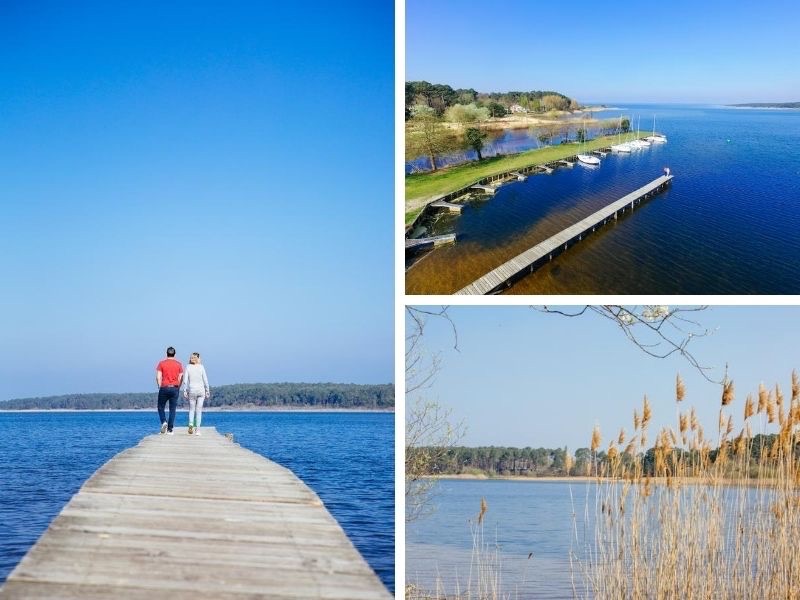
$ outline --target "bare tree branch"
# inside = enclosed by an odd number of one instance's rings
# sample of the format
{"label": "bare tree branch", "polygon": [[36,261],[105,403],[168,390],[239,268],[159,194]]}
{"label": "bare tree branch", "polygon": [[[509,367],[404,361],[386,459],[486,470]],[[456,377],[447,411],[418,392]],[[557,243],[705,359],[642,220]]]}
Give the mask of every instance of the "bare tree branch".
{"label": "bare tree branch", "polygon": [[570,317],[579,317],[590,311],[615,323],[627,338],[645,353],[656,358],[665,358],[678,353],[707,380],[713,383],[721,384],[723,380],[714,379],[710,374],[712,367],[702,366],[688,347],[692,340],[710,335],[714,332],[701,326],[698,322],[688,317],[689,314],[705,310],[707,306],[685,307],[671,307],[660,305],[631,306],[611,305],[587,305],[580,308],[570,309],[558,309],[547,306],[535,306],[531,308],[540,312]]}

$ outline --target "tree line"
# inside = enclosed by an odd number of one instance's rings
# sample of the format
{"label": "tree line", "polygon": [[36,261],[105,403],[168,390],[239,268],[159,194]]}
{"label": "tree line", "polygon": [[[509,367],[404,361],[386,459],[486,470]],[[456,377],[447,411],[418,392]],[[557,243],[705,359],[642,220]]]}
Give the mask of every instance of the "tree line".
{"label": "tree line", "polygon": [[411,119],[413,106],[423,105],[431,108],[436,116],[442,117],[447,109],[455,105],[467,105],[474,104],[478,107],[485,107],[491,116],[503,116],[509,112],[512,106],[518,106],[529,112],[546,112],[550,110],[573,110],[579,108],[578,102],[559,92],[537,90],[482,93],[472,89],[455,89],[445,84],[432,84],[426,81],[410,81],[405,83],[405,97],[406,119]]}
{"label": "tree line", "polygon": [[[407,448],[408,453],[418,452],[435,457],[429,468],[429,475],[434,476],[468,474],[474,475],[543,477],[548,476],[581,476],[601,474],[609,471],[610,461],[621,460],[628,471],[633,472],[635,466],[641,466],[642,475],[655,476],[659,451],[654,447],[636,455],[624,453],[613,457],[603,450],[593,452],[588,448],[578,448],[572,456],[566,448],[501,447],[497,446],[479,447],[466,447],[454,446],[446,449],[425,447]],[[778,440],[777,434],[756,434],[747,448],[749,455],[744,462],[744,473],[737,473],[746,477],[755,477],[761,460],[766,457]],[[691,469],[691,465],[702,459],[700,451],[675,448],[662,460],[676,464],[680,462]],[[706,458],[713,464],[719,456],[733,454],[735,441],[726,442],[722,452],[720,447],[710,451]],[[794,449],[796,455],[800,457],[800,446]],[[743,468],[740,463],[736,468]]]}
{"label": "tree line", "polygon": [[[390,409],[394,407],[395,397],[394,386],[390,384],[364,385],[358,384],[314,383],[271,383],[267,384],[237,384],[212,387],[211,396],[205,403],[206,407],[254,408],[259,407],[333,409]],[[55,409],[80,410],[149,409],[156,405],[156,391],[149,393],[112,393],[74,394],[46,397],[14,399],[0,402],[0,410],[51,410]],[[184,402],[182,395],[179,402]]]}
{"label": "tree line", "polygon": [[[473,89],[455,89],[445,84],[434,84],[424,81],[406,81],[405,94],[406,137],[405,152],[406,160],[414,160],[421,157],[426,157],[430,170],[437,171],[437,157],[460,151],[475,151],[478,162],[483,159],[484,140],[488,137],[484,124],[493,117],[502,117],[511,112],[549,114],[549,120],[537,126],[531,126],[531,132],[542,144],[549,145],[560,139],[561,143],[582,142],[587,138],[587,130],[573,123],[556,119],[559,111],[575,110],[581,107],[578,102],[559,92],[547,91],[480,93]],[[630,126],[630,119],[612,120],[598,122],[595,128],[600,134],[615,133],[620,130],[627,132]]]}

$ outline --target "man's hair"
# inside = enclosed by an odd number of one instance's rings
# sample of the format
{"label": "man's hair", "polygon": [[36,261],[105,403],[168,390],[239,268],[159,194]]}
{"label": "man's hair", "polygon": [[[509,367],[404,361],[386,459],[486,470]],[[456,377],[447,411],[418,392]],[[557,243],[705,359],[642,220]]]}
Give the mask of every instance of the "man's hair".
{"label": "man's hair", "polygon": [[174,357],[176,353],[175,347],[169,346],[166,351],[167,357]]}

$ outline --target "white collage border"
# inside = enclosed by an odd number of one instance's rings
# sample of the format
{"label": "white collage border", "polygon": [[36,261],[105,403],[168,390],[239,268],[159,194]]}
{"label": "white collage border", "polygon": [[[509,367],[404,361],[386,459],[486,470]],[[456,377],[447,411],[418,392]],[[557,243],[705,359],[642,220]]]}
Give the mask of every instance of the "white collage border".
{"label": "white collage border", "polygon": [[395,173],[394,182],[395,230],[394,234],[395,250],[394,280],[395,284],[395,547],[395,598],[402,599],[405,594],[405,526],[404,437],[405,425],[405,305],[507,306],[514,305],[527,306],[533,304],[557,305],[614,304],[649,305],[696,305],[777,306],[798,305],[798,299],[792,296],[770,295],[763,296],[747,295],[560,295],[536,296],[484,296],[479,300],[465,296],[433,295],[406,295],[403,239],[404,225],[404,155],[405,53],[405,4],[403,0],[395,2]]}

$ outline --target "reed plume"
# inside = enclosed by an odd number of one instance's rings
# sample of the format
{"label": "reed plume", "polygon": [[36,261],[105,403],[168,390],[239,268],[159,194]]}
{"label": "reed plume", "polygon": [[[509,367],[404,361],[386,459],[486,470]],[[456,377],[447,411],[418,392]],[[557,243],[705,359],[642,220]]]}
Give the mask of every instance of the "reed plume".
{"label": "reed plume", "polygon": [[733,380],[726,380],[723,384],[722,402],[721,400],[722,406],[726,406],[730,404],[734,399],[734,385]]}
{"label": "reed plume", "polygon": [[744,411],[744,419],[746,420],[754,414],[755,410],[754,401],[752,395],[748,394],[745,404]]}
{"label": "reed plume", "polygon": [[[734,401],[733,381],[725,379],[718,418],[719,438],[714,449],[706,438],[694,408],[678,415],[677,428],[662,427],[656,436],[654,447],[648,450],[644,440],[646,427],[654,417],[646,396],[640,417],[634,410],[634,424],[637,431],[621,454],[623,432],[616,443],[609,444],[607,457],[601,461],[605,478],[596,480],[595,538],[587,544],[586,594],[575,596],[600,600],[623,598],[680,598],[690,600],[714,598],[780,598],[800,600],[800,563],[797,559],[796,540],[800,539],[800,377],[792,372],[792,403],[786,407],[779,385],[771,392],[762,384],[745,399],[740,425],[725,407]],[[763,412],[767,416],[766,432],[753,436],[752,416]],[[599,429],[592,436],[599,448]],[[679,396],[679,376],[676,380],[676,400]],[[678,433],[683,445],[677,446]]]}
{"label": "reed plume", "polygon": [[600,429],[598,425],[596,425],[593,430],[592,434],[591,443],[590,447],[592,452],[596,452],[599,447],[601,442],[601,438]]}
{"label": "reed plume", "polygon": [[680,374],[677,374],[676,379],[676,401],[679,402],[683,401],[685,393],[685,386]]}
{"label": "reed plume", "polygon": [[758,407],[757,412],[760,414],[765,413],[767,409],[768,399],[769,395],[762,381],[759,385],[758,396]]}
{"label": "reed plume", "polygon": [[488,509],[488,505],[485,499],[482,496],[480,504],[480,510],[477,518],[477,522],[479,525],[482,524],[485,515]]}
{"label": "reed plume", "polygon": [[650,421],[652,416],[652,411],[647,397],[645,394],[643,402],[642,423],[642,429],[646,428]]}

